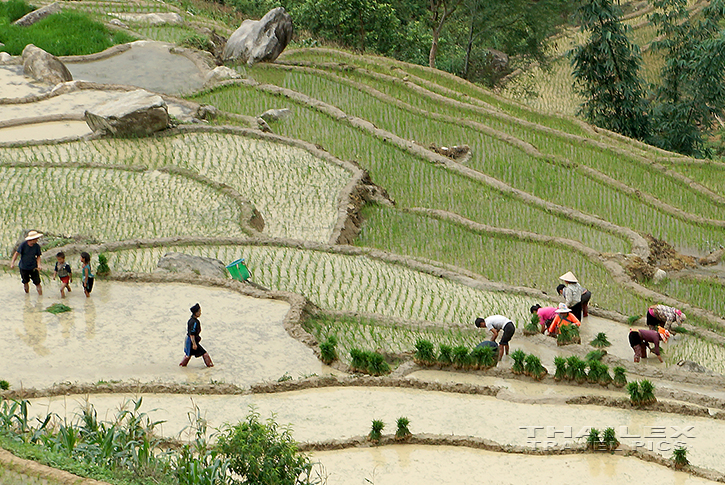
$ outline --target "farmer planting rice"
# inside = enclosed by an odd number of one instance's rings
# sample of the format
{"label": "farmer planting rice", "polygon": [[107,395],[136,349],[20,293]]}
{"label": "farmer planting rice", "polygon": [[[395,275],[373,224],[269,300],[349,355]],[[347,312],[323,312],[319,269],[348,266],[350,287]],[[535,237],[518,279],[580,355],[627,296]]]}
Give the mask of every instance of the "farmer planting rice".
{"label": "farmer planting rice", "polygon": [[561,327],[572,324],[576,325],[577,327],[582,326],[580,322],[570,309],[562,302],[555,311],[556,315],[546,332],[550,336],[555,336],[558,334]]}
{"label": "farmer planting rice", "polygon": [[544,333],[549,325],[550,325],[556,316],[556,311],[557,307],[541,307],[538,303],[530,307],[530,313],[538,316],[539,320],[539,324],[541,328],[541,333]]}
{"label": "farmer planting rice", "polygon": [[[662,327],[655,329],[646,329],[634,330],[630,329],[629,338],[630,345],[634,352],[634,362],[640,362],[640,358],[647,358],[647,350],[649,349],[656,355],[660,363],[664,362],[660,354],[660,341],[666,343],[670,335],[669,331]],[[654,347],[650,349],[649,347],[650,342]]]}
{"label": "farmer planting rice", "polygon": [[36,288],[39,295],[42,295],[42,287],[40,278],[41,260],[41,251],[37,240],[44,234],[31,230],[26,237],[13,254],[10,264],[10,270],[14,267],[16,260],[20,258],[18,265],[25,293],[29,293],[29,282],[31,279]]}
{"label": "farmer planting rice", "polygon": [[560,280],[564,281],[564,284],[560,284],[557,288],[557,293],[564,298],[564,302],[571,310],[578,320],[581,320],[582,316],[588,316],[588,303],[591,297],[591,292],[582,287],[573,273],[570,271],[559,277]]}
{"label": "farmer planting rice", "polygon": [[503,333],[498,348],[498,360],[500,361],[504,354],[509,355],[509,343],[515,332],[515,325],[511,319],[501,315],[493,315],[486,318],[476,318],[475,323],[476,327],[481,328],[481,327],[489,329],[492,334],[491,341],[496,343],[499,333]]}
{"label": "farmer planting rice", "polygon": [[686,318],[686,315],[680,310],[676,308],[659,304],[649,307],[646,317],[647,326],[651,329],[655,329],[661,326],[668,330],[672,330],[672,325],[680,326]]}
{"label": "farmer planting rice", "polygon": [[213,367],[214,365],[209,355],[203,347],[199,343],[201,339],[200,335],[201,329],[200,321],[198,319],[201,315],[201,308],[198,302],[190,308],[192,315],[187,323],[187,336],[184,349],[185,356],[179,364],[182,367],[186,367],[191,357],[202,357],[206,366],[209,367]]}

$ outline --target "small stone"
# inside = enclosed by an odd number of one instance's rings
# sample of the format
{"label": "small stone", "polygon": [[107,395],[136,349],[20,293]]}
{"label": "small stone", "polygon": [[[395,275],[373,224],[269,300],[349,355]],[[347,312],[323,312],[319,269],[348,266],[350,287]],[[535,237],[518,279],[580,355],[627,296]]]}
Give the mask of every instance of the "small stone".
{"label": "small stone", "polygon": [[287,117],[291,114],[291,110],[286,108],[280,109],[270,109],[266,111],[260,115],[261,118],[268,122],[278,121],[282,120]]}

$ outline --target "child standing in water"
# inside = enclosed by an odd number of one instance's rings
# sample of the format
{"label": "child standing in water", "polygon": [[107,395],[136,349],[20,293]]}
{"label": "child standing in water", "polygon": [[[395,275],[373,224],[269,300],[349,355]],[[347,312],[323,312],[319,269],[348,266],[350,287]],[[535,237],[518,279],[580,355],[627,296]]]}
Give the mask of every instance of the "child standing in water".
{"label": "child standing in water", "polygon": [[60,289],[61,297],[65,299],[65,289],[69,292],[71,291],[70,284],[72,281],[72,271],[70,265],[65,262],[65,255],[62,251],[57,253],[56,257],[57,259],[54,270],[53,279],[57,277],[59,278],[62,284]]}
{"label": "child standing in water", "polygon": [[82,284],[84,291],[86,297],[90,297],[94,282],[94,277],[92,273],[90,264],[91,258],[89,252],[82,252],[80,256],[82,269],[81,270],[82,280]]}

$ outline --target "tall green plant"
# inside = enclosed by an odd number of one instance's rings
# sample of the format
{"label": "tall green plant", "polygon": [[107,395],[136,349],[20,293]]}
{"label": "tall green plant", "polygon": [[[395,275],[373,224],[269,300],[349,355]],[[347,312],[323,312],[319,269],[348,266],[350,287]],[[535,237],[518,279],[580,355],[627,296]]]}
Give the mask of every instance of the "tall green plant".
{"label": "tall green plant", "polygon": [[588,37],[585,43],[574,48],[570,53],[576,90],[586,99],[578,111],[591,123],[633,138],[645,139],[649,131],[649,123],[645,111],[643,82],[639,73],[642,61],[638,46],[629,41],[627,35],[628,27],[621,22],[622,10],[611,0],[585,0],[576,13],[582,31]]}
{"label": "tall green plant", "polygon": [[510,354],[513,362],[512,367],[512,372],[515,374],[523,374],[525,369],[524,365],[526,357],[526,353],[520,349],[517,349]]}

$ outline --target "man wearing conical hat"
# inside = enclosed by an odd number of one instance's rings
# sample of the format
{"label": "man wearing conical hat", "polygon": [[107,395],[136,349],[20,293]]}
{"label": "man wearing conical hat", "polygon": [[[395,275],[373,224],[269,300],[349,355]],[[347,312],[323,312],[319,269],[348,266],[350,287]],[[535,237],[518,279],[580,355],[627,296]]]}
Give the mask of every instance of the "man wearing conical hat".
{"label": "man wearing conical hat", "polygon": [[41,264],[41,252],[38,240],[44,234],[31,230],[13,254],[10,265],[10,269],[13,269],[16,261],[20,258],[18,265],[25,292],[29,294],[29,283],[31,280],[36,287],[38,294],[42,296],[42,289],[40,276]]}

